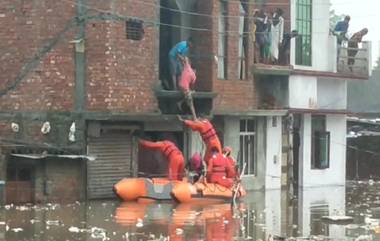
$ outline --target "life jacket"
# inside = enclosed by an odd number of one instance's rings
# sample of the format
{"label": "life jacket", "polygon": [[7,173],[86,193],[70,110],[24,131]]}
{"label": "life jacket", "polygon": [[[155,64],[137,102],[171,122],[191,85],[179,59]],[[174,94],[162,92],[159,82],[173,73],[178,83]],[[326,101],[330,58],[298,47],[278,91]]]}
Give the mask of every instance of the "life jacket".
{"label": "life jacket", "polygon": [[210,167],[212,168],[209,168],[208,172],[210,179],[210,180],[216,178],[222,178],[227,176],[227,168],[226,170],[227,165],[227,161],[225,157],[221,154],[216,154],[209,160],[213,163],[210,163]]}
{"label": "life jacket", "polygon": [[179,150],[173,143],[165,141],[165,145],[166,144],[162,149],[163,154],[169,159],[169,158],[173,153],[178,152],[179,152]]}
{"label": "life jacket", "polygon": [[210,125],[210,126],[207,130],[200,133],[202,138],[205,143],[206,143],[210,140],[216,136],[217,136],[217,134],[214,128]]}
{"label": "life jacket", "polygon": [[237,174],[235,166],[235,160],[230,156],[226,157],[225,157],[227,161],[227,177],[232,178],[234,178]]}

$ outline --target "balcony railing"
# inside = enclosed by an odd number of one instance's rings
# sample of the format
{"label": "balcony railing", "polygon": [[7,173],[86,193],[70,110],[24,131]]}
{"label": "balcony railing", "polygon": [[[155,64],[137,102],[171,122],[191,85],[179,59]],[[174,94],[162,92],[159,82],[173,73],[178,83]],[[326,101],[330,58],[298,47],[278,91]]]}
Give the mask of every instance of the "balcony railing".
{"label": "balcony railing", "polygon": [[370,42],[365,42],[359,43],[359,46],[357,48],[349,47],[347,41],[340,47],[338,46],[337,72],[340,73],[348,74],[356,76],[368,76],[370,68],[371,61],[370,56]]}

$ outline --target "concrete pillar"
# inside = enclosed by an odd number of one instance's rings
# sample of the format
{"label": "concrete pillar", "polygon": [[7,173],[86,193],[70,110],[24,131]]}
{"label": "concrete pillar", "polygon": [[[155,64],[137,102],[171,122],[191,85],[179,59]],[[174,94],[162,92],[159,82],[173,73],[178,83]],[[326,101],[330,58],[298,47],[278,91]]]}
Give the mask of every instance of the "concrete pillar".
{"label": "concrete pillar", "polygon": [[281,189],[281,168],[282,146],[282,125],[281,118],[277,116],[267,116],[266,119],[266,127],[265,131],[266,139],[266,155],[265,162],[266,160],[265,175],[265,187],[269,189]]}
{"label": "concrete pillar", "polygon": [[239,135],[240,131],[240,118],[238,117],[225,117],[224,120],[224,137],[223,135],[224,142],[224,146],[230,146],[232,149],[232,155],[236,160],[238,157],[239,150],[240,148],[240,139]]}
{"label": "concrete pillar", "polygon": [[269,236],[269,234],[274,235],[281,236],[281,190],[279,189],[273,190],[266,189],[265,192],[265,219],[266,235],[265,240],[268,240]]}

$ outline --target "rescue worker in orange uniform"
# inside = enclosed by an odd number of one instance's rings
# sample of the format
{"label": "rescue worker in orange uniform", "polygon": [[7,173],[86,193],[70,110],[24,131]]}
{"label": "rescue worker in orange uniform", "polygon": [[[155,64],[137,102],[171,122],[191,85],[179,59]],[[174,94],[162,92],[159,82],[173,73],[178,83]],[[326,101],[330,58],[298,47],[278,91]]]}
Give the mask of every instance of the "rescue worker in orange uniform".
{"label": "rescue worker in orange uniform", "polygon": [[210,121],[206,119],[187,120],[183,120],[180,116],[179,118],[180,120],[184,122],[185,125],[195,131],[199,132],[206,146],[206,151],[204,157],[204,159],[207,165],[209,160],[212,156],[212,149],[215,148],[219,152],[217,153],[222,153],[222,149],[220,141],[214,128]]}
{"label": "rescue worker in orange uniform", "polygon": [[213,147],[213,150],[212,148],[213,154],[209,162],[207,169],[207,178],[208,182],[213,183],[215,183],[223,186],[227,188],[232,188],[232,187],[234,183],[234,178],[236,174],[234,167],[230,165],[228,160],[223,154],[219,153],[217,149]]}
{"label": "rescue worker in orange uniform", "polygon": [[228,146],[224,147],[222,152],[224,156],[227,160],[228,161],[228,165],[232,168],[234,173],[233,174],[232,176],[233,178],[236,177],[237,173],[236,166],[236,160],[231,156],[232,150],[232,148]]}
{"label": "rescue worker in orange uniform", "polygon": [[155,148],[160,150],[164,155],[168,161],[169,162],[168,171],[168,178],[171,180],[182,180],[184,173],[184,168],[185,164],[183,155],[182,153],[173,142],[169,141],[163,141],[153,142],[145,140],[140,140],[139,142],[141,146],[148,148]]}

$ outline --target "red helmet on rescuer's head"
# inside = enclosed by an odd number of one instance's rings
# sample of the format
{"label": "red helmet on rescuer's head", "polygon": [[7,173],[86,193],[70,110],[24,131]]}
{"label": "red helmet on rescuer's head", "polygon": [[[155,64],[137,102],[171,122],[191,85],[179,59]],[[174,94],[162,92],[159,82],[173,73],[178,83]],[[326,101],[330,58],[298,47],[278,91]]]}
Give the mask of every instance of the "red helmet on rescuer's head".
{"label": "red helmet on rescuer's head", "polygon": [[201,155],[197,152],[193,154],[191,158],[191,163],[194,168],[198,169],[200,168],[202,163],[202,159]]}

